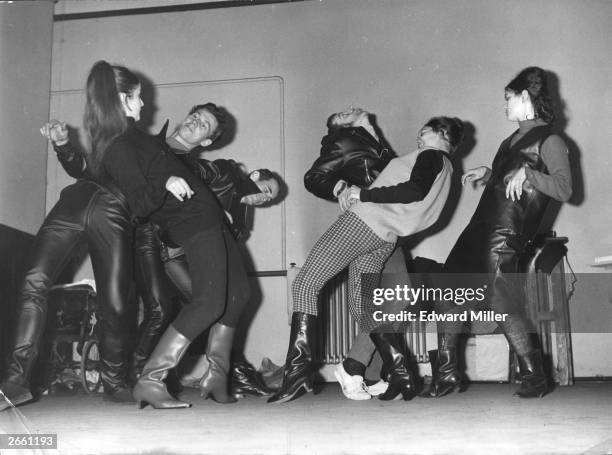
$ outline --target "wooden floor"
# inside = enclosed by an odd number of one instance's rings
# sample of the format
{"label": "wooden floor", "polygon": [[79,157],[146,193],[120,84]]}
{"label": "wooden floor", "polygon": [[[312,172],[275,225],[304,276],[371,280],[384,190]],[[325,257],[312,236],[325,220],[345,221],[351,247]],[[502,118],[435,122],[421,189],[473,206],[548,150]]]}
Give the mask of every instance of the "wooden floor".
{"label": "wooden floor", "polygon": [[[148,408],[139,411],[135,406],[104,403],[99,396],[78,395],[69,397],[47,396],[34,403],[0,413],[0,433],[22,433],[28,429],[34,433],[58,433],[58,451],[32,452],[42,454],[273,454],[496,454],[578,454],[595,455],[612,454],[612,383],[581,383],[572,387],[559,388],[542,399],[522,400],[512,396],[513,386],[506,384],[474,384],[466,392],[435,400],[416,398],[409,402],[351,401],[344,399],[337,384],[327,384],[318,395],[309,395],[284,405],[267,405],[264,399],[246,398],[233,405],[221,405],[208,400],[202,402],[194,390],[182,396],[194,404],[191,409],[159,411]],[[4,454],[25,455],[27,451],[0,451]]]}

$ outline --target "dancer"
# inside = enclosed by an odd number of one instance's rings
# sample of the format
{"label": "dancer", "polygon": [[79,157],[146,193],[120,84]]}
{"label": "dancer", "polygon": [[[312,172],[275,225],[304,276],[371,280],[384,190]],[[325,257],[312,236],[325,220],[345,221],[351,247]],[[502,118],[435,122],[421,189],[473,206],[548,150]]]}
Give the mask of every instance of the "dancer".
{"label": "dancer", "polygon": [[[366,188],[371,185],[390,160],[397,156],[384,140],[373,121],[374,115],[360,108],[351,107],[346,110],[333,114],[327,119],[328,134],[322,138],[320,155],[305,174],[304,181],[305,188],[317,197],[331,201],[344,200],[338,197],[352,186]],[[384,393],[387,387],[387,382],[383,379],[372,385],[367,386],[364,379],[367,366],[375,353],[375,347],[367,332],[358,332],[345,359],[335,367],[334,374],[340,385],[344,396],[352,400],[366,400]],[[381,281],[381,287],[392,287],[397,283],[392,279],[401,275],[408,279],[404,253],[399,245],[385,264]]]}
{"label": "dancer", "polygon": [[[548,90],[545,71],[537,67],[528,67],[521,71],[505,88],[506,116],[509,121],[518,122],[518,129],[502,142],[490,168],[483,166],[467,171],[462,178],[463,184],[482,181],[486,185],[475,213],[448,256],[444,268],[445,273],[475,274],[472,287],[487,287],[486,309],[507,315],[499,325],[519,360],[522,384],[516,394],[521,398],[540,397],[548,392],[549,386],[544,371],[541,351],[532,336],[534,331],[524,312],[524,280],[520,274],[519,262],[527,244],[536,234],[550,200],[567,201],[573,192],[567,148],[563,141],[551,128],[554,118],[553,106]],[[438,358],[434,366],[432,387],[427,394],[432,397],[439,397],[461,389],[461,379],[457,364],[457,343],[464,324],[460,322],[444,322],[440,327]],[[452,303],[440,305],[440,311],[461,312],[465,309]],[[488,278],[483,282],[484,273]]]}
{"label": "dancer", "polygon": [[404,354],[397,344],[395,333],[385,333],[390,329],[383,327],[381,331],[374,331],[377,325],[369,313],[371,309],[371,296],[379,280],[379,276],[385,262],[394,250],[397,238],[418,232],[432,225],[437,219],[446,201],[450,189],[452,168],[448,153],[456,149],[462,138],[463,126],[459,120],[445,117],[431,118],[419,132],[416,151],[392,160],[368,189],[350,188],[342,204],[349,207],[315,244],[292,286],[294,307],[289,345],[281,390],[267,401],[271,403],[287,402],[312,389],[313,378],[311,348],[314,324],[318,311],[318,295],[325,283],[349,265],[349,307],[361,330],[369,333],[388,371],[389,388],[379,398],[384,400],[393,399],[400,393],[407,399],[415,393],[412,378],[406,367]]}
{"label": "dancer", "polygon": [[[29,269],[26,273],[18,298],[17,320],[11,349],[8,356],[0,389],[14,406],[24,404],[33,398],[30,388],[31,373],[38,357],[48,310],[48,293],[59,275],[83,243],[87,244],[96,281],[99,324],[100,371],[105,400],[119,402],[133,401],[127,382],[128,335],[134,330],[135,320],[130,320],[132,296],[132,252],[133,226],[126,199],[118,188],[110,182],[97,178],[89,172],[84,172],[84,161],[74,159],[75,154],[70,145],[59,139],[58,124],[43,126],[40,133],[59,142],[59,147],[55,148],[60,162],[69,175],[82,178],[63,189],[57,202],[47,216],[37,234],[32,249]],[[1,400],[0,410],[7,408],[10,404],[5,400]]]}
{"label": "dancer", "polygon": [[[168,233],[171,240],[184,248],[193,285],[191,304],[184,306],[177,317],[164,333],[145,365],[132,393],[141,408],[150,403],[154,408],[189,408],[190,404],[177,400],[168,393],[164,380],[169,370],[176,366],[195,337],[216,322],[221,322],[224,327],[234,328],[249,297],[250,290],[244,267],[234,240],[225,225],[223,212],[211,191],[170,152],[167,145],[139,130],[134,126],[143,104],[140,98],[140,82],[128,69],[101,61],[93,66],[87,81],[85,117],[85,127],[92,142],[92,149],[98,153],[94,168],[101,174],[108,175],[123,191],[134,214],[140,217],[148,217]],[[214,371],[200,384],[203,396],[222,397],[227,396],[227,374],[217,374],[217,369],[225,369],[225,365],[215,365]],[[198,128],[215,130],[218,126],[218,120],[208,112],[201,110],[197,117]]]}

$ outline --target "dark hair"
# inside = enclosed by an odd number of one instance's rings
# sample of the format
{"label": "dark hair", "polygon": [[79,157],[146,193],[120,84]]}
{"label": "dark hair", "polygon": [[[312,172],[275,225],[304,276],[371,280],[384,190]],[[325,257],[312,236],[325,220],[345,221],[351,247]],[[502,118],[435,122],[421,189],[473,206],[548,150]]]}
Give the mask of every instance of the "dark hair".
{"label": "dark hair", "polygon": [[258,169],[255,171],[259,172],[260,178],[266,180],[275,179],[277,178],[275,173],[268,169],[263,168],[265,169]]}
{"label": "dark hair", "polygon": [[423,127],[430,127],[434,132],[438,133],[442,132],[448,140],[450,145],[450,152],[454,152],[459,146],[463,140],[464,134],[464,126],[462,121],[456,117],[453,118],[444,116],[438,116],[430,119]]}
{"label": "dark hair", "polygon": [[224,130],[226,122],[226,116],[222,109],[221,109],[214,103],[209,102],[204,104],[200,104],[192,107],[192,108],[187,115],[191,115],[196,112],[202,110],[200,109],[205,109],[213,115],[217,121],[217,128],[207,137],[213,142],[220,137]]}
{"label": "dark hair", "polygon": [[517,94],[521,94],[523,90],[527,91],[534,109],[535,118],[539,118],[548,123],[552,123],[555,118],[553,103],[548,91],[546,73],[544,70],[538,67],[529,67],[522,70],[505,88],[506,91],[511,91]]}
{"label": "dark hair", "polygon": [[90,141],[91,148],[87,155],[87,162],[89,170],[94,176],[99,176],[101,172],[101,165],[105,152],[112,141],[127,129],[127,119],[120,100],[119,93],[131,94],[140,84],[139,80],[133,73],[123,66],[114,66],[104,61],[98,61],[93,66],[87,78],[86,91],[86,102],[84,114],[84,126]]}

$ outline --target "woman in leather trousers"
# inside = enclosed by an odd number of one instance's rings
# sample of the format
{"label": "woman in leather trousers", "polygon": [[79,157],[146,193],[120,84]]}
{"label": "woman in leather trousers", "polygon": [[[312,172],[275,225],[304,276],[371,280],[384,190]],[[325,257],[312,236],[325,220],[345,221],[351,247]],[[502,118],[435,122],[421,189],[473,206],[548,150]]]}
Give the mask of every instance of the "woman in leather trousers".
{"label": "woman in leather trousers", "polygon": [[[164,330],[170,322],[172,314],[172,303],[169,289],[160,258],[160,244],[158,238],[158,227],[153,223],[141,220],[135,220],[133,232],[133,276],[136,286],[136,294],[141,297],[143,304],[143,316],[142,321],[138,327],[135,346],[123,363],[128,362],[122,369],[127,368],[128,375],[127,384],[134,385],[148,357],[151,353]],[[54,148],[63,167],[70,176],[76,178],[91,178],[86,170],[86,163],[83,155],[68,140],[68,132],[65,124],[53,120],[41,129],[42,134],[52,140]],[[132,273],[132,265],[125,263],[120,268],[119,275],[127,276]],[[126,204],[125,199],[118,188],[108,183],[113,189],[113,193]],[[166,130],[165,126],[160,134],[162,140]],[[129,335],[131,338],[135,328],[131,326]]]}
{"label": "woman in leather trousers", "polygon": [[[486,183],[481,199],[471,220],[457,241],[445,263],[444,272],[449,273],[449,279],[461,287],[487,287],[484,308],[507,316],[499,325],[519,360],[522,382],[516,395],[524,398],[544,396],[550,389],[544,372],[542,355],[534,335],[535,331],[525,314],[524,281],[520,264],[528,244],[536,234],[550,200],[567,201],[571,195],[571,178],[567,148],[561,138],[552,131],[550,125],[554,120],[552,103],[547,88],[545,71],[536,67],[529,67],[520,72],[505,88],[506,112],[508,120],[518,122],[520,128],[503,141],[490,169],[484,166],[468,171],[462,178],[462,183],[482,181]],[[461,380],[457,365],[457,343],[464,323],[447,321],[441,325],[437,358],[434,364],[432,388],[424,395],[438,397],[461,389]],[[464,307],[449,302],[438,306],[439,312],[458,313],[465,311]]]}
{"label": "woman in leather trousers", "polygon": [[[100,370],[105,393],[104,398],[113,401],[133,401],[126,386],[128,334],[132,331],[129,316],[132,285],[132,252],[133,226],[125,199],[117,189],[109,185],[102,185],[88,175],[63,189],[59,200],[48,214],[36,236],[32,251],[31,265],[26,274],[19,294],[17,316],[13,346],[9,354],[1,386],[2,392],[16,406],[32,399],[30,388],[30,376],[39,353],[41,338],[45,328],[47,312],[47,297],[50,289],[63,269],[82,244],[86,244],[89,250],[94,274],[96,280],[99,323]],[[71,176],[81,175],[83,171],[82,161],[73,159],[73,150],[58,148],[57,152],[60,162]],[[2,401],[0,408],[9,407],[8,403]]]}

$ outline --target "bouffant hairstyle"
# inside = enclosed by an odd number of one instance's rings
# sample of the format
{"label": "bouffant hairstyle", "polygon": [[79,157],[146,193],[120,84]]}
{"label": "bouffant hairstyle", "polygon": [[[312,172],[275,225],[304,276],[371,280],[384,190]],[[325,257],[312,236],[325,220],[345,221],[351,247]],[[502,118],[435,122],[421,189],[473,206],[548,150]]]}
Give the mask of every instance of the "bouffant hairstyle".
{"label": "bouffant hairstyle", "polygon": [[552,123],[555,118],[553,103],[548,90],[546,73],[543,69],[534,66],[523,69],[505,88],[506,91],[510,91],[520,95],[525,90],[527,91],[534,109],[535,118],[539,118],[548,123]]}
{"label": "bouffant hairstyle", "polygon": [[450,153],[454,152],[462,143],[464,135],[464,126],[462,121],[458,118],[454,117],[438,116],[430,119],[424,126],[429,127],[436,133],[441,133],[448,139],[450,146]]}

